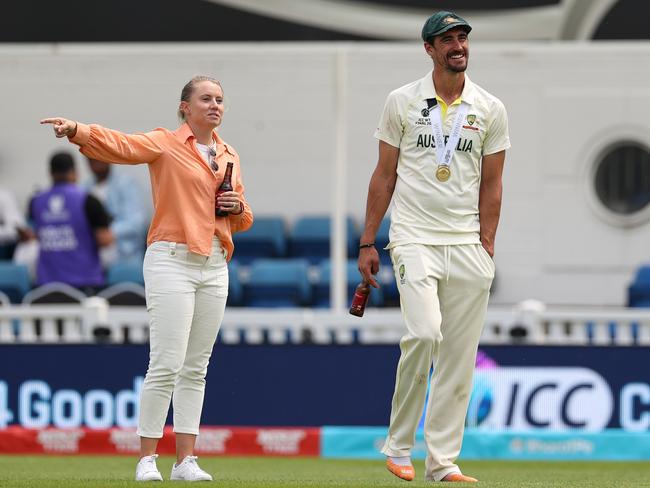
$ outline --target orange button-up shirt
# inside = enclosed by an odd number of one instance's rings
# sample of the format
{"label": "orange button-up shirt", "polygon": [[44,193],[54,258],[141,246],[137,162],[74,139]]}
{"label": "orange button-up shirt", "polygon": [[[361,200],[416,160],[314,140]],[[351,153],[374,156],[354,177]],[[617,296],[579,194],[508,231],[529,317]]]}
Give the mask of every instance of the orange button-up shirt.
{"label": "orange button-up shirt", "polygon": [[[130,164],[147,163],[149,168],[154,206],[154,213],[146,242],[165,241],[186,243],[191,252],[207,256],[211,254],[213,236],[217,235],[230,260],[234,249],[232,234],[250,228],[253,221],[253,214],[243,196],[244,188],[242,182],[239,156],[231,146],[227,144],[213,131],[213,139],[217,145],[218,172],[214,172],[195,147],[195,137],[188,125],[184,124],[174,131],[159,128],[147,133],[127,134],[94,124],[90,125],[79,123],[74,137],[69,140],[80,146],[80,151],[88,157],[107,162]],[[215,218],[215,194],[222,182],[227,162],[233,162],[232,187],[240,194],[244,209],[241,214]]]}

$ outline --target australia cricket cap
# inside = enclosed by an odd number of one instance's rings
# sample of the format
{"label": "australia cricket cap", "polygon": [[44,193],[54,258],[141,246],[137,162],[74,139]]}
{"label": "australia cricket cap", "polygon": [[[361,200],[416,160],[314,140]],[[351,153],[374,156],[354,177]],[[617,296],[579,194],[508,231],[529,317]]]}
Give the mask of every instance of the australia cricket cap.
{"label": "australia cricket cap", "polygon": [[439,11],[428,18],[423,27],[422,32],[422,38],[425,42],[430,40],[430,39],[456,27],[463,27],[468,34],[472,29],[468,22],[454,13],[449,11]]}

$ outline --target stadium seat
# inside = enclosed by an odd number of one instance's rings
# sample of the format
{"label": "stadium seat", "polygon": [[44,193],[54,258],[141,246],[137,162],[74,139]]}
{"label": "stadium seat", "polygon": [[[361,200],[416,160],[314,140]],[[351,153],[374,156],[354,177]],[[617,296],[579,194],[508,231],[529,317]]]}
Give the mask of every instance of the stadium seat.
{"label": "stadium seat", "polygon": [[[331,261],[327,259],[321,262],[318,269],[318,279],[313,286],[313,307],[330,307]],[[347,299],[348,305],[350,304],[356,287],[361,279],[356,259],[349,259],[346,265],[347,287]],[[369,300],[369,305],[377,307],[382,305],[383,301],[383,295],[382,290],[372,288]]]}
{"label": "stadium seat", "polygon": [[244,305],[254,307],[290,307],[309,306],[311,298],[311,293],[308,275],[309,263],[303,259],[263,259],[253,262],[250,268],[249,280],[243,287]]}
{"label": "stadium seat", "polygon": [[240,275],[240,268],[238,260],[233,259],[229,262],[228,266],[229,282],[228,293],[227,306],[241,306],[243,298],[243,293]]}
{"label": "stadium seat", "polygon": [[392,264],[381,264],[377,278],[380,284],[383,294],[384,306],[391,307],[396,307],[400,306],[400,299]]}
{"label": "stadium seat", "polygon": [[146,296],[144,286],[131,282],[123,282],[121,283],[113,284],[96,295],[106,299],[109,305],[124,306],[146,306]]}
{"label": "stadium seat", "polygon": [[281,217],[256,217],[253,226],[247,231],[234,234],[233,239],[235,247],[234,256],[240,263],[245,265],[250,264],[253,260],[261,258],[281,258],[286,256],[287,248],[287,242],[285,224]]}
{"label": "stadium seat", "polygon": [[87,296],[79,290],[67,284],[58,282],[54,282],[45,284],[33,289],[23,297],[22,303],[27,304],[50,304],[55,303],[59,304],[66,303],[83,303]]}
{"label": "stadium seat", "polygon": [[643,265],[638,268],[634,280],[628,288],[628,307],[647,307],[650,300],[650,265]]}
{"label": "stadium seat", "polygon": [[[290,238],[290,256],[296,258],[305,258],[312,264],[318,264],[322,260],[330,257],[330,248],[331,220],[329,216],[300,217],[295,223]],[[357,246],[358,236],[351,216],[346,218],[347,237],[346,248],[348,256],[356,258],[358,254]]]}
{"label": "stadium seat", "polygon": [[8,244],[0,244],[0,260],[11,260],[13,257],[14,252],[16,245],[15,243],[12,243]]}
{"label": "stadium seat", "polygon": [[23,298],[30,290],[30,280],[27,266],[21,264],[17,264],[9,261],[2,261],[0,264],[0,290],[8,296],[12,303],[20,303]]}
{"label": "stadium seat", "polygon": [[143,268],[142,262],[138,261],[129,261],[125,262],[118,262],[109,266],[107,270],[107,285],[110,286],[118,283],[129,282],[144,285]]}

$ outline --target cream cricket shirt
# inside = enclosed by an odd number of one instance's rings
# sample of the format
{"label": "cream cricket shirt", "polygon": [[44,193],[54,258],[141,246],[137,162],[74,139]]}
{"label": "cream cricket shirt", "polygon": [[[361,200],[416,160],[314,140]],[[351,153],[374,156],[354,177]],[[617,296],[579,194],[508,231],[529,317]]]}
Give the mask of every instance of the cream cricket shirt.
{"label": "cream cricket shirt", "polygon": [[400,149],[397,170],[397,181],[393,196],[389,248],[408,243],[435,245],[478,244],[480,227],[478,206],[482,156],[496,153],[510,147],[506,109],[501,101],[470,81],[466,75],[462,97],[447,108],[446,117],[444,101],[441,105],[444,137],[446,141],[451,130],[460,101],[467,102],[469,106],[450,166],[451,176],[445,183],[435,177],[437,167],[435,142],[432,132],[428,109],[437,98],[431,72],[424,77],[395,90],[389,94],[375,134],[376,138]]}

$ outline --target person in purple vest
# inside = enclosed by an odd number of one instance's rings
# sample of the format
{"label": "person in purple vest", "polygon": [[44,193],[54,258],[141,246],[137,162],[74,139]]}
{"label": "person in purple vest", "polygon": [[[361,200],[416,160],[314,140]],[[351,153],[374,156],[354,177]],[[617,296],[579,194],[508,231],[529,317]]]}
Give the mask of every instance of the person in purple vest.
{"label": "person in purple vest", "polygon": [[112,244],[114,239],[110,229],[110,218],[100,201],[76,184],[77,176],[73,156],[65,151],[53,155],[50,161],[50,172],[53,184],[51,188],[36,195],[30,202],[29,213],[39,244],[39,255],[37,264],[36,281],[38,285],[54,282],[62,282],[78,288],[88,294],[93,294],[106,284],[100,261],[98,249]]}

